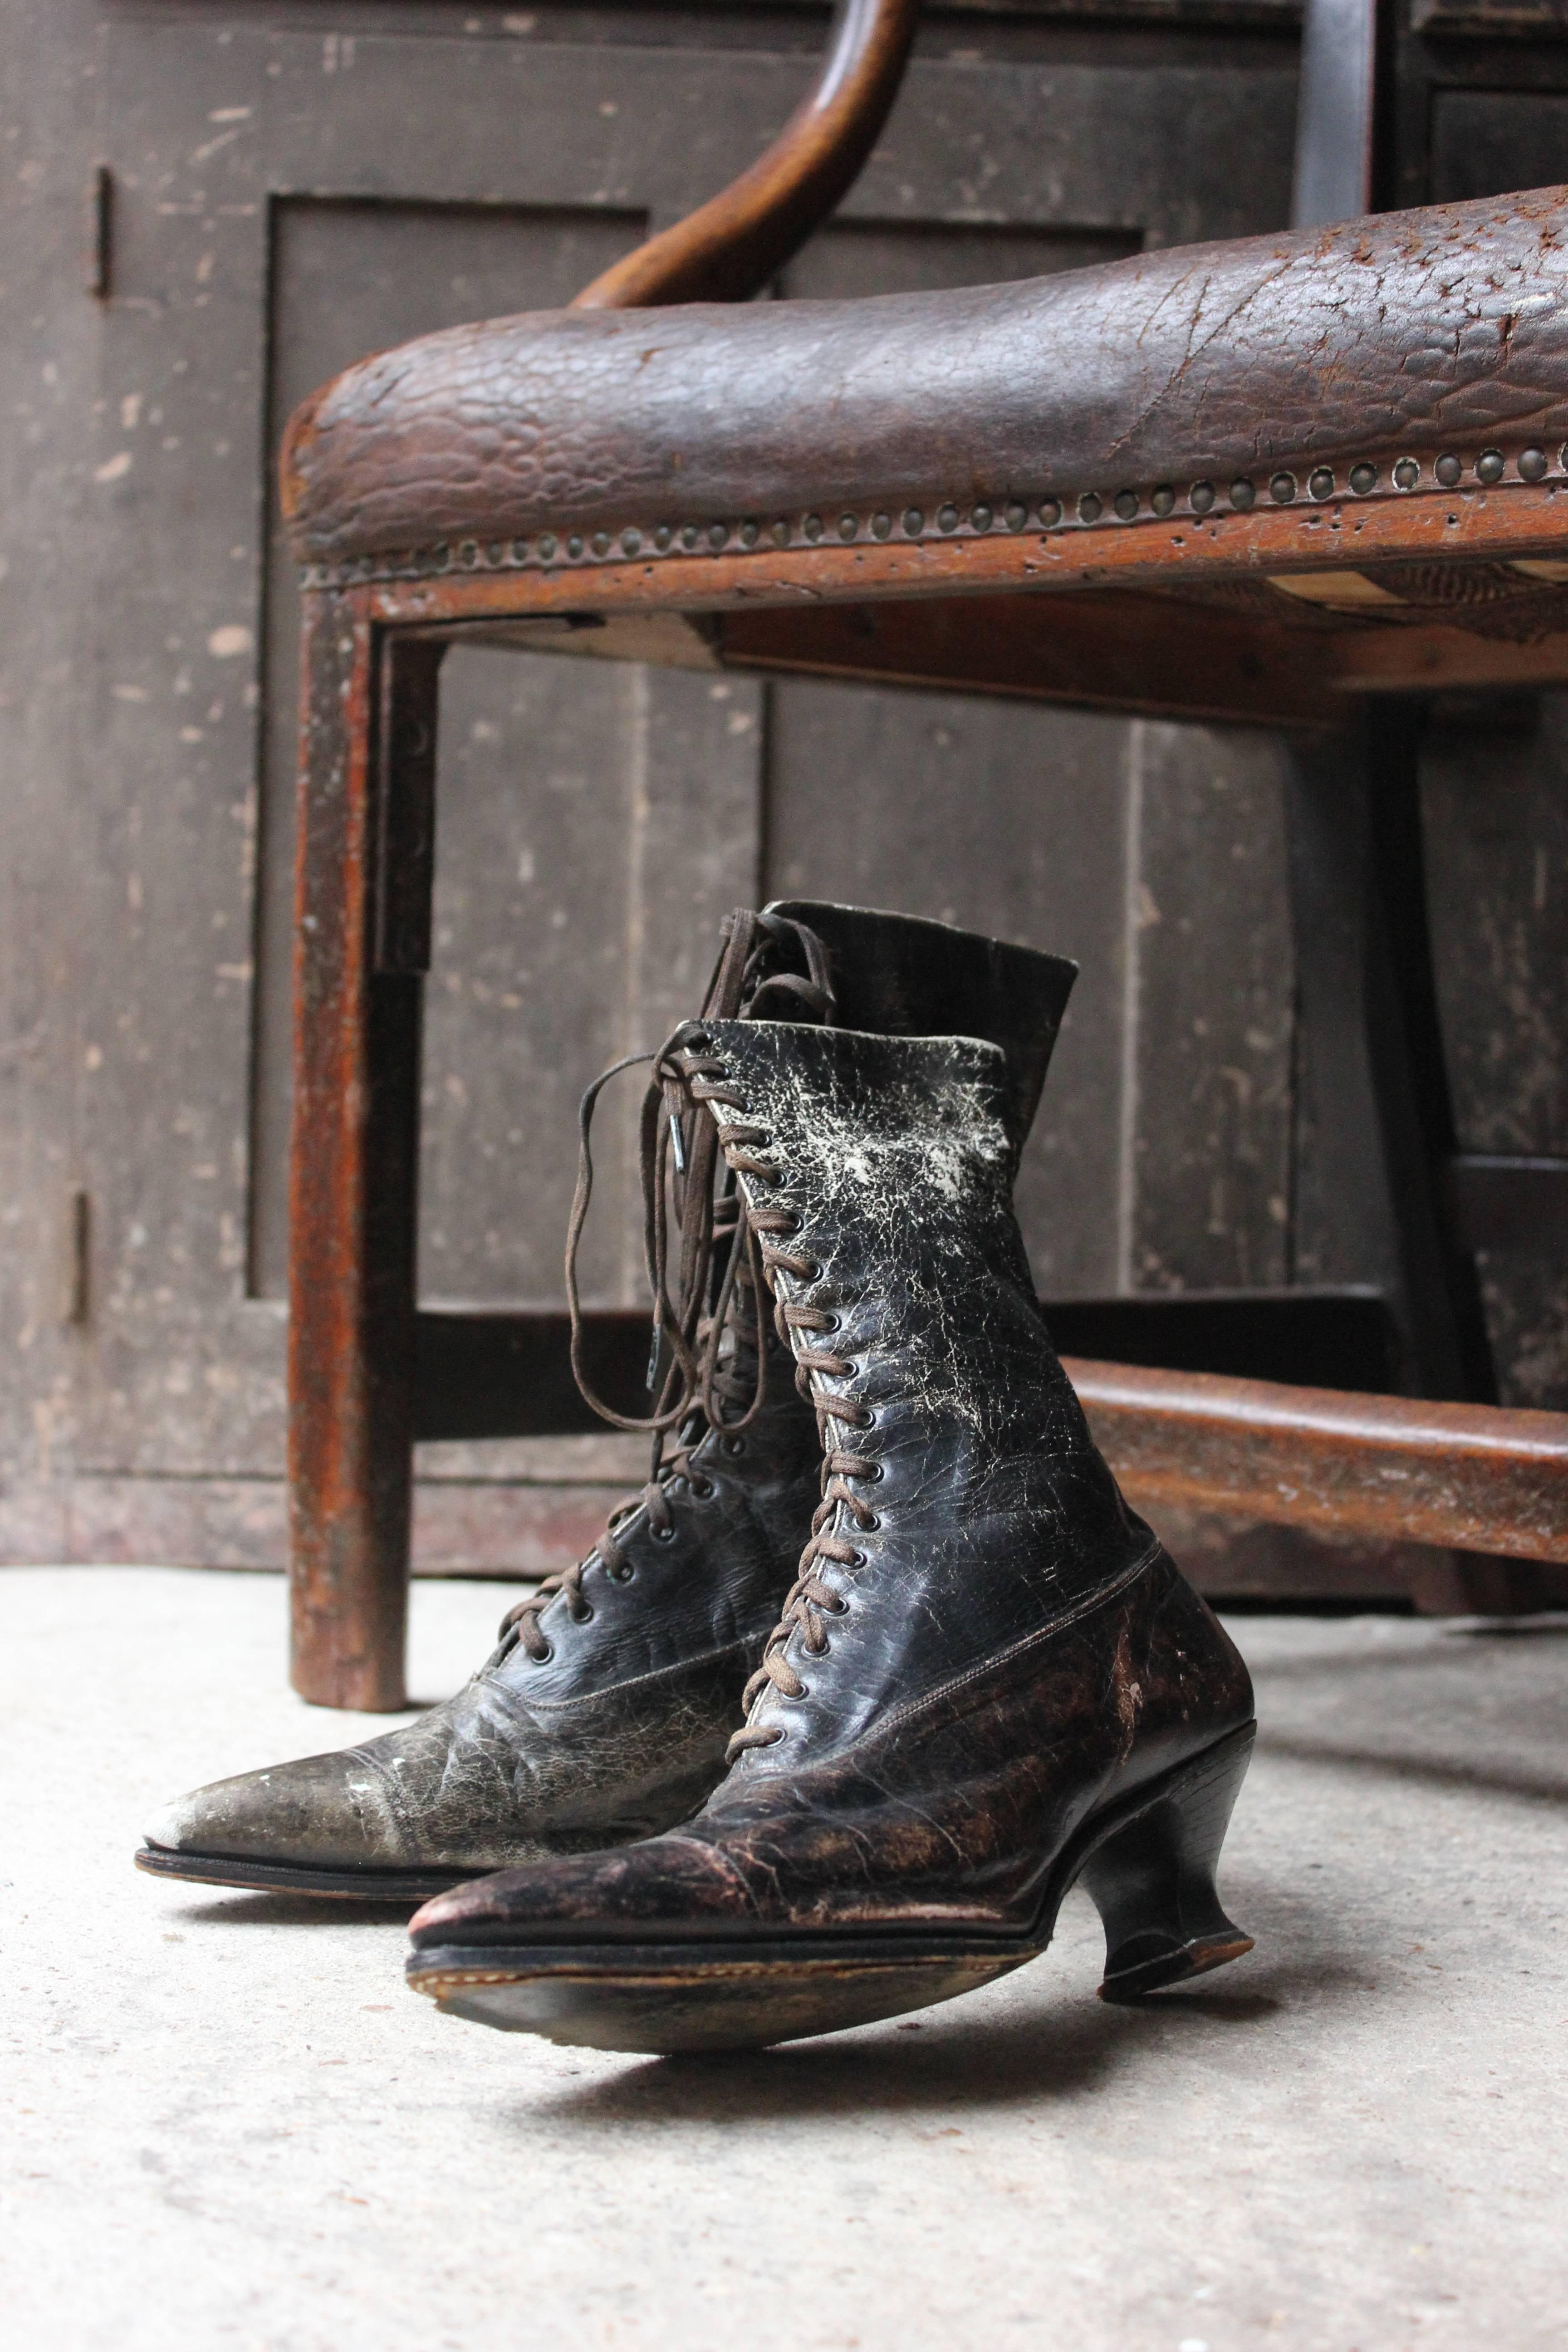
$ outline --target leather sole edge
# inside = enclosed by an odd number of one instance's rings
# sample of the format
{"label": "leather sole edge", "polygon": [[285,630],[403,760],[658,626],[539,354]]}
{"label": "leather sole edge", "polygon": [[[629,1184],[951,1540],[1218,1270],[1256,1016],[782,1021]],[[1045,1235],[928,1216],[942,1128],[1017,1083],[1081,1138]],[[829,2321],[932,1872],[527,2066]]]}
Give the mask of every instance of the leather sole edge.
{"label": "leather sole edge", "polygon": [[485,1865],[455,1866],[448,1870],[371,1873],[312,1868],[309,1866],[257,1862],[143,1846],[133,1856],[135,1867],[152,1875],[239,1890],[300,1895],[331,1900],[416,1906],[485,1873]]}

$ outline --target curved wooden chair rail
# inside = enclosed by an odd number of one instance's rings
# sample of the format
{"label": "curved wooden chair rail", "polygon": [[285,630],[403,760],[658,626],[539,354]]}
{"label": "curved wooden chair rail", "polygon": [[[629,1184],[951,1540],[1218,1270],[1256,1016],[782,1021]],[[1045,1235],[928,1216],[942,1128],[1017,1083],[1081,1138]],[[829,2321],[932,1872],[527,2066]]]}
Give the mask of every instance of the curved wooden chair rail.
{"label": "curved wooden chair rail", "polygon": [[574,299],[573,309],[640,308],[698,301],[742,301],[753,297],[800,247],[852,184],[877,140],[899,89],[915,29],[920,0],[839,0],[828,51],[816,84],[765,152],[725,189],[679,223],[656,236],[598,277]]}
{"label": "curved wooden chair rail", "polygon": [[1384,1540],[1395,1539],[1544,1562],[1568,1563],[1568,1414],[1339,1391],[1068,1359],[1067,1365],[1102,1451],[1139,1507],[1178,1506]]}

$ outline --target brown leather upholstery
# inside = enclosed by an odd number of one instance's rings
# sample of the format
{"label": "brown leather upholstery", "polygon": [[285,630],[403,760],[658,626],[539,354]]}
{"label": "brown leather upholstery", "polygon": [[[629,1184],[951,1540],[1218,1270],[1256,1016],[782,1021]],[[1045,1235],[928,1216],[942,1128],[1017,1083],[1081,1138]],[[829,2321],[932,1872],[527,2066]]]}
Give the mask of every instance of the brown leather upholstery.
{"label": "brown leather upholstery", "polygon": [[353,366],[312,397],[292,419],[283,458],[285,506],[300,561],[332,565],[481,538],[538,559],[537,534],[583,535],[583,554],[647,551],[697,527],[702,544],[836,535],[845,510],[883,537],[918,509],[923,534],[1058,520],[1102,521],[1174,508],[1227,505],[1345,490],[1353,467],[1376,468],[1375,494],[1393,495],[1395,457],[1417,459],[1422,483],[1481,480],[1560,475],[1568,414],[1568,188],[1379,217],[1321,230],[1166,251],[1022,284],[873,299],[529,314],[437,333]]}

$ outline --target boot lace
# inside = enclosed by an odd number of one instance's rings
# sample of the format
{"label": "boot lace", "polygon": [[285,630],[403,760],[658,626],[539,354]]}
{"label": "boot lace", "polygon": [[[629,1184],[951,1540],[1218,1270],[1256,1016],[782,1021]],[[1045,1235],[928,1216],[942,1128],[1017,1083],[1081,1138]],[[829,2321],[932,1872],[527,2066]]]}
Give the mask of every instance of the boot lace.
{"label": "boot lace", "polygon": [[[819,1561],[848,1567],[863,1566],[866,1556],[847,1532],[872,1532],[880,1525],[876,1512],[850,1482],[876,1484],[883,1477],[882,1465],[844,1443],[843,1432],[869,1427],[875,1417],[862,1402],[820,1385],[821,1379],[846,1379],[856,1373],[856,1364],[819,1342],[842,1327],[830,1295],[820,1288],[824,1270],[801,1239],[802,1216],[793,1203],[782,1199],[751,1208],[745,1219],[763,1277],[774,1297],[773,1320],[780,1340],[795,1353],[796,1388],[815,1410],[824,1456],[822,1496],[783,1612],[742,1697],[745,1714],[769,1685],[791,1700],[804,1697],[807,1687],[784,1652],[797,1627],[806,1653],[820,1657],[829,1647],[826,1620],[847,1614],[850,1604],[818,1574]],[[755,1147],[770,1140],[764,1130],[735,1124],[717,1127],[717,1141],[730,1167],[771,1188],[784,1183],[783,1171],[755,1156]],[[707,1060],[688,1079],[692,1096],[706,1104],[740,1108],[740,1097],[723,1083],[727,1071]],[[727,1747],[727,1761],[752,1748],[775,1745],[785,1737],[783,1726],[746,1723],[732,1734]],[[779,1293],[777,1276],[815,1287],[815,1301],[792,1298]]]}
{"label": "boot lace", "polygon": [[[579,1170],[569,1226],[565,1269],[574,1375],[585,1402],[608,1424],[652,1437],[651,1474],[640,1491],[614,1507],[589,1558],[547,1579],[501,1620],[502,1656],[517,1643],[537,1662],[552,1654],[539,1619],[556,1596],[563,1596],[572,1622],[584,1622],[594,1615],[582,1581],[594,1557],[617,1582],[633,1574],[619,1537],[641,1510],[657,1541],[676,1539],[668,1490],[679,1480],[701,1500],[717,1491],[693,1455],[709,1431],[735,1435],[754,1422],[766,1402],[769,1354],[759,1314],[767,1261],[762,1235],[776,1228],[770,1211],[748,1211],[734,1181],[742,1172],[771,1182],[774,1173],[750,1150],[763,1130],[719,1124],[711,1105],[736,1100],[711,1082],[726,1075],[701,1032],[701,1019],[779,1017],[832,1022],[835,1007],[826,948],[805,925],[740,908],[723,924],[723,944],[697,1023],[682,1022],[654,1055],[630,1056],[612,1066],[587,1089],[581,1107]],[[639,1124],[639,1166],[644,1201],[644,1250],[654,1312],[647,1384],[654,1409],[646,1416],[626,1414],[596,1395],[585,1374],[577,1259],[593,1191],[592,1120],[599,1097],[613,1077],[645,1062],[653,1065]],[[791,956],[804,962],[804,973],[779,967]]]}
{"label": "boot lace", "polygon": [[[673,1543],[679,1531],[669,1501],[669,1489],[680,1480],[699,1500],[709,1500],[719,1491],[694,1455],[710,1426],[702,1415],[691,1415],[680,1433],[680,1443],[657,1458],[651,1476],[639,1491],[613,1507],[589,1557],[549,1577],[503,1617],[497,1638],[510,1648],[510,1633],[535,1662],[546,1662],[554,1653],[538,1621],[553,1598],[563,1595],[571,1621],[579,1624],[593,1618],[594,1608],[582,1589],[585,1570],[595,1557],[614,1582],[628,1582],[635,1570],[617,1538],[639,1511],[646,1512],[654,1540]],[[756,1385],[744,1364],[752,1349],[763,1347],[754,1315],[742,1304],[733,1314],[734,1347],[716,1368],[710,1385],[717,1405],[742,1407]],[[725,1419],[714,1423],[728,1432],[740,1428],[747,1415],[738,1420]]]}

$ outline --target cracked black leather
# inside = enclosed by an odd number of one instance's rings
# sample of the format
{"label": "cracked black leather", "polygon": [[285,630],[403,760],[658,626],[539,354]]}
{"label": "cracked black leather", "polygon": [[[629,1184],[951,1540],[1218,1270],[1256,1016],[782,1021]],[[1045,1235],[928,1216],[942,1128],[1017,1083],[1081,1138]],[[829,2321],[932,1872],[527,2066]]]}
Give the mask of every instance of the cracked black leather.
{"label": "cracked black leather", "polygon": [[1477,449],[1531,438],[1554,448],[1568,433],[1565,190],[1548,189],[1228,242],[1166,249],[1028,282],[843,301],[683,306],[660,310],[540,312],[446,330],[360,362],[313,394],[290,421],[282,463],[285,509],[301,562],[517,535],[886,507],[1097,492],[1270,470]]}
{"label": "cracked black leather", "polygon": [[828,947],[840,1025],[891,1036],[971,1035],[998,1044],[1007,1058],[1005,1122],[1016,1152],[1021,1152],[1037,1111],[1051,1054],[1079,967],[1069,961],[931,920],[816,901],[773,901],[765,911],[809,926]]}
{"label": "cracked black leather", "polygon": [[777,1740],[742,1752],[700,1812],[679,1829],[634,1846],[505,1873],[436,1898],[414,1920],[415,1948],[618,1937],[650,1940],[909,1928],[1027,1932],[1054,1859],[1084,1817],[1251,1720],[1251,1684],[1230,1640],[1117,1490],[1056,1355],[1036,1301],[1010,1196],[1007,1062],[998,1047],[967,1039],[900,1039],[775,1024],[707,1024],[742,1122],[766,1130],[778,1187],[743,1178],[748,1197],[800,1213],[788,1249],[821,1269],[814,1280],[774,1275],[782,1297],[838,1314],[830,1347],[854,1370],[817,1383],[868,1408],[872,1421],[843,1440],[882,1475],[855,1485],[879,1523],[863,1531],[841,1503],[835,1529],[857,1548],[855,1564],[816,1563],[842,1613],[822,1613],[827,1648],[818,1655],[797,1623],[783,1647],[803,1695],[765,1685],[749,1719]]}
{"label": "cracked black leather", "polygon": [[[594,1558],[583,1586],[595,1615],[579,1623],[558,1595],[539,1620],[553,1655],[539,1663],[510,1638],[457,1695],[405,1727],[354,1748],[235,1777],[177,1800],[148,1831],[149,1846],[174,1853],[336,1872],[470,1871],[650,1835],[693,1811],[720,1777],[742,1686],[777,1616],[818,1498],[820,1463],[815,1420],[780,1357],[762,1419],[737,1444],[707,1433],[693,1457],[715,1491],[705,1500],[681,1477],[667,1485],[677,1539],[661,1541],[641,1509],[616,1532],[634,1579],[620,1583]],[[942,997],[982,1034],[1002,1037],[1006,1122],[999,1174],[1005,1188],[1034,1110],[1076,968],[1069,962],[910,918],[800,901],[784,911],[819,929],[830,950],[840,1013],[889,1024],[929,1014]]]}
{"label": "cracked black leather", "polygon": [[340,1869],[492,1868],[500,1862],[649,1834],[695,1807],[719,1774],[741,1685],[774,1618],[816,1496],[819,1457],[813,1422],[781,1364],[760,1421],[740,1437],[737,1455],[710,1431],[693,1455],[715,1491],[704,1500],[681,1478],[667,1487],[677,1538],[661,1541],[641,1510],[616,1537],[633,1576],[622,1583],[595,1564],[584,1582],[594,1617],[578,1624],[559,1595],[539,1621],[552,1654],[539,1662],[510,1636],[458,1693],[407,1726],[352,1748],[217,1782],[179,1801],[148,1841],[174,1851]]}

